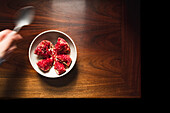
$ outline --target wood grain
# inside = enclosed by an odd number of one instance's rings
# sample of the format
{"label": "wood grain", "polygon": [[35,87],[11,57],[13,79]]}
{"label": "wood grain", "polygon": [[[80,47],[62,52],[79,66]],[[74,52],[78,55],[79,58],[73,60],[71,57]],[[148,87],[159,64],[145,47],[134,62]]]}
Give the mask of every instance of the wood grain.
{"label": "wood grain", "polygon": [[[0,66],[0,98],[140,98],[141,96],[140,61],[140,47],[139,10],[139,1],[137,0],[112,0],[47,0],[19,0],[15,1],[11,0],[7,0],[3,1],[0,1],[0,30],[7,29],[13,29],[14,25],[13,20],[14,15],[17,10],[24,6],[31,5],[36,8],[36,15],[32,24],[28,26],[23,27],[19,33],[25,38],[17,42],[17,48],[7,61]],[[74,41],[77,47],[78,53],[78,58],[75,66],[66,76],[55,79],[51,79],[43,77],[34,70],[31,65],[28,58],[28,49],[31,42],[35,36],[43,31],[53,29],[62,31],[68,34]]]}

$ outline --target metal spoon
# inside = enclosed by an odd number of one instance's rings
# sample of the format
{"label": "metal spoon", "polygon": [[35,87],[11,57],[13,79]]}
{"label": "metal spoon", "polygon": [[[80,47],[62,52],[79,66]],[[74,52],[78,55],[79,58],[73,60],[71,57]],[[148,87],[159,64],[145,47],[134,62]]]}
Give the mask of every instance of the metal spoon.
{"label": "metal spoon", "polygon": [[32,21],[34,17],[35,11],[34,9],[36,9],[32,6],[27,6],[25,7],[24,7],[17,11],[15,19],[16,19],[15,22],[15,28],[13,30],[17,32],[19,32],[20,29],[24,26],[29,25]]}

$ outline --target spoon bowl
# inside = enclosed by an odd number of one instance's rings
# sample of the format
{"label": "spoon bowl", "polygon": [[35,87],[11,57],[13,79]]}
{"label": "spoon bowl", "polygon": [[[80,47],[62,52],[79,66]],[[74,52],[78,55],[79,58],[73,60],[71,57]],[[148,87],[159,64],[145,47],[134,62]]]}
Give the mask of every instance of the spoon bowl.
{"label": "spoon bowl", "polygon": [[35,10],[33,9],[36,9],[32,6],[28,6],[24,7],[17,11],[15,18],[15,28],[13,30],[17,32],[24,26],[31,24],[31,23],[33,20],[35,14]]}

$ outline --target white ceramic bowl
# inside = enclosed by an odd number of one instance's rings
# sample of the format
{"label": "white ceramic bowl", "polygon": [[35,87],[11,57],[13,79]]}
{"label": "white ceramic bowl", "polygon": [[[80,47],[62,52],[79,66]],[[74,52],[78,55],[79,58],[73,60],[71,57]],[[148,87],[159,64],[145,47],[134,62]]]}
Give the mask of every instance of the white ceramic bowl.
{"label": "white ceramic bowl", "polygon": [[[32,66],[40,75],[50,78],[55,78],[60,77],[65,75],[72,69],[76,62],[77,56],[77,50],[74,42],[66,33],[56,30],[49,30],[45,31],[37,35],[33,40],[30,45],[29,50],[29,60]],[[39,43],[43,40],[48,40],[52,42],[54,46],[56,44],[59,36],[67,41],[69,45],[71,50],[70,49],[70,54],[69,54],[72,60],[72,62],[69,68],[66,69],[66,72],[62,73],[64,74],[59,75],[55,72],[54,67],[53,65],[52,67],[48,72],[44,72],[40,70],[36,63],[40,60],[36,54],[34,54],[35,49]]]}

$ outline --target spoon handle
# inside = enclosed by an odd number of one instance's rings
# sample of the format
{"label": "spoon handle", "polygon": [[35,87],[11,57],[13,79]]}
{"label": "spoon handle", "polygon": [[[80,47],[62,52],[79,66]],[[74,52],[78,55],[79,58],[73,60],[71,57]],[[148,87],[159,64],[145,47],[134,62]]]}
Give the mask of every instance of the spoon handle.
{"label": "spoon handle", "polygon": [[15,31],[18,33],[21,28],[21,27],[14,26],[16,27],[12,30]]}

